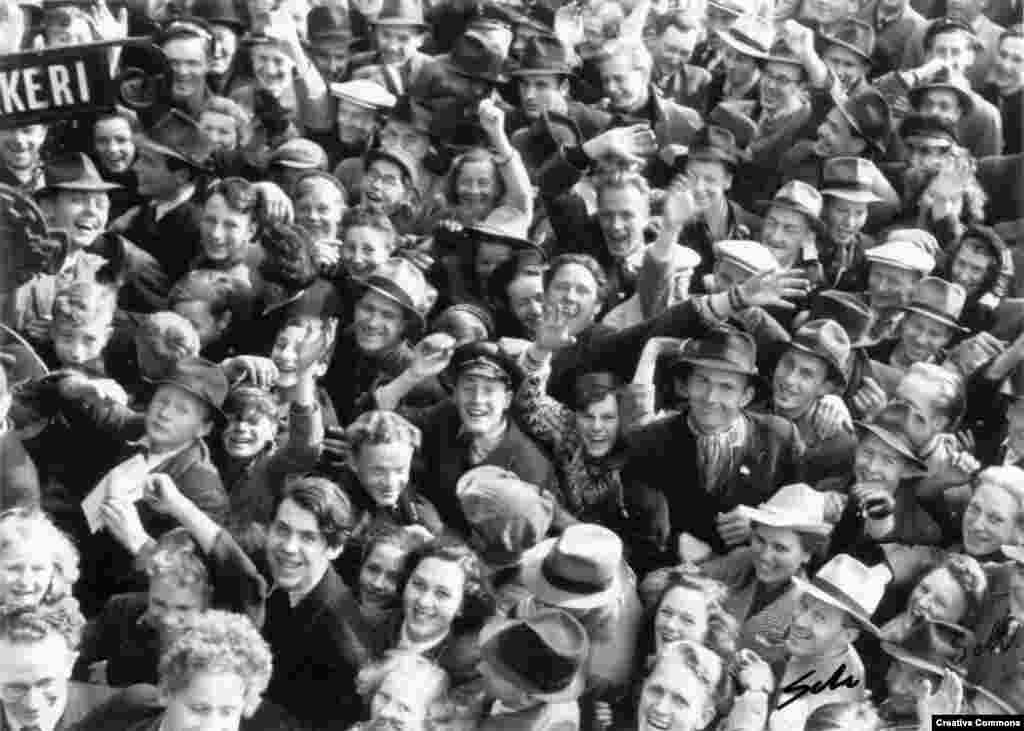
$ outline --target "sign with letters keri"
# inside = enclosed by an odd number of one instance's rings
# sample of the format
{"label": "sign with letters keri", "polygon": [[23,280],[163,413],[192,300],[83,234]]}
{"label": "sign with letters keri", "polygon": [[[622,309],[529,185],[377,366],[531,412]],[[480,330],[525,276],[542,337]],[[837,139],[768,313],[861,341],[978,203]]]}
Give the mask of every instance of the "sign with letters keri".
{"label": "sign with letters keri", "polygon": [[0,127],[5,129],[39,123],[47,123],[113,108],[117,101],[118,83],[112,76],[110,66],[110,48],[124,41],[80,45],[0,56]]}

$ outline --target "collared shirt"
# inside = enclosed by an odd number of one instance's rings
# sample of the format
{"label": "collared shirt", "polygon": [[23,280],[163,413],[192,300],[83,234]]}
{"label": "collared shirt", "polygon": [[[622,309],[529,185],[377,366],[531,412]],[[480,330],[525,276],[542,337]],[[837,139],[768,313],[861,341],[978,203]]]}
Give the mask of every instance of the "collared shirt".
{"label": "collared shirt", "polygon": [[500,444],[504,438],[508,428],[507,419],[503,419],[500,425],[491,432],[484,435],[472,435],[465,431],[464,427],[460,426],[458,437],[468,442],[468,453],[470,464],[477,465],[482,463]]}
{"label": "collared shirt", "polygon": [[748,430],[746,418],[742,416],[726,429],[710,434],[703,433],[694,423],[689,416],[687,420],[688,425],[695,437],[698,451],[698,461],[705,488],[711,492],[719,485],[721,478],[731,470],[734,451],[745,443]]}
{"label": "collared shirt", "polygon": [[195,184],[189,184],[180,190],[177,196],[173,199],[169,201],[162,201],[154,204],[154,220],[158,222],[171,211],[191,199],[197,190]]}
{"label": "collared shirt", "polygon": [[403,621],[400,631],[400,636],[397,645],[397,649],[410,651],[420,655],[423,655],[437,647],[449,636],[449,631],[444,632],[436,638],[424,641],[413,640],[408,634],[406,625]]}

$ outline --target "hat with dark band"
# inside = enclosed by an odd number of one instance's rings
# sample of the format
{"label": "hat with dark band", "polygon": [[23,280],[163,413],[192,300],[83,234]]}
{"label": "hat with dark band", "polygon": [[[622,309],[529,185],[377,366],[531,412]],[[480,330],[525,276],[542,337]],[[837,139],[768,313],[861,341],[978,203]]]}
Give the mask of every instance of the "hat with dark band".
{"label": "hat with dark band", "polygon": [[876,611],[885,591],[887,580],[881,571],[869,567],[847,554],[839,554],[825,564],[811,580],[806,580],[800,577],[793,577],[793,583],[803,592],[844,611],[870,632],[876,635],[880,632],[871,620],[871,616]]}
{"label": "hat with dark band", "polygon": [[859,421],[854,423],[857,429],[875,436],[898,453],[909,462],[915,475],[927,474],[927,466],[919,456],[919,452],[927,440],[927,433],[921,425],[921,420],[914,417],[920,413],[907,401],[897,400],[889,403],[870,421]]}

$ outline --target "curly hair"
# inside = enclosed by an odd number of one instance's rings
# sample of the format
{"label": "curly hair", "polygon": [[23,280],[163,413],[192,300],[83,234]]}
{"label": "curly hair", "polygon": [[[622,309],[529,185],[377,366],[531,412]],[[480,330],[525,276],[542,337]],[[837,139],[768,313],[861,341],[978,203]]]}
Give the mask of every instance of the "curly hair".
{"label": "curly hair", "polygon": [[740,627],[738,622],[725,608],[724,604],[729,590],[723,583],[682,567],[651,572],[644,580],[640,590],[647,612],[642,640],[638,645],[646,655],[652,652],[655,644],[654,635],[654,621],[665,599],[673,589],[682,588],[697,592],[704,598],[707,615],[707,632],[702,640],[704,645],[718,654],[725,662],[729,662],[736,653]]}
{"label": "curly hair", "polygon": [[274,222],[263,227],[260,239],[266,254],[261,266],[261,272],[268,281],[292,289],[300,289],[309,285],[317,276],[319,271],[313,253],[313,243],[311,235],[308,230],[298,225]]}
{"label": "curly hair", "polygon": [[237,177],[232,177],[216,181],[208,188],[202,201],[205,206],[213,197],[218,195],[222,197],[227,205],[232,211],[247,215],[255,222],[259,223],[259,211],[260,197],[258,189],[250,181]]}
{"label": "curly hair", "polygon": [[247,617],[224,611],[211,610],[206,612],[173,639],[162,655],[159,665],[160,688],[169,696],[184,690],[200,672],[234,673],[246,683],[246,715],[252,715],[269,683],[272,670],[272,658],[269,646]]}
{"label": "curly hair", "polygon": [[265,416],[277,422],[279,409],[277,397],[271,392],[261,387],[248,385],[240,385],[230,390],[222,410],[228,418],[243,418],[250,414]]}
{"label": "curly hair", "polygon": [[160,537],[153,552],[147,555],[145,562],[145,571],[151,583],[160,580],[184,588],[194,588],[208,601],[212,593],[212,584],[208,569],[202,558],[194,541],[184,528],[176,528]]}
{"label": "curly hair", "polygon": [[452,629],[456,633],[478,629],[494,615],[496,604],[494,595],[486,576],[484,565],[475,552],[464,543],[448,540],[444,540],[428,544],[413,556],[409,564],[408,578],[399,589],[403,597],[409,581],[423,561],[432,559],[455,564],[462,569],[464,577],[463,599],[458,615],[453,622]]}
{"label": "curly hair", "polygon": [[504,197],[506,190],[505,184],[492,154],[489,150],[481,147],[475,147],[467,151],[455,159],[450,166],[449,173],[444,186],[444,198],[449,205],[458,208],[458,198],[457,185],[459,176],[464,166],[471,163],[488,163],[492,169],[492,174],[495,184],[495,199],[500,201]]}
{"label": "curly hair", "polygon": [[936,566],[929,573],[946,570],[961,589],[966,599],[966,607],[965,616],[957,623],[970,627],[974,625],[979,616],[987,590],[987,574],[978,561],[974,558],[968,555],[960,553],[950,553]]}
{"label": "curly hair", "polygon": [[421,430],[397,413],[388,411],[375,410],[362,413],[346,430],[346,438],[354,454],[365,445],[374,445],[400,443],[409,445],[414,449],[418,449],[422,440]]}
{"label": "curly hair", "polygon": [[959,196],[964,204],[960,219],[965,223],[983,223],[986,218],[985,209],[988,202],[988,196],[976,176],[976,164],[973,158],[959,147],[948,166],[930,179],[921,192],[918,201],[918,209],[922,215],[929,210],[940,187],[946,196]]}
{"label": "curly hair", "polygon": [[117,299],[116,289],[96,281],[76,280],[57,292],[52,307],[52,327],[83,327],[99,323],[110,324],[113,320]]}
{"label": "curly hair", "polygon": [[342,218],[340,227],[343,240],[350,229],[362,227],[369,228],[383,232],[389,237],[389,242],[392,252],[398,245],[398,235],[391,220],[388,216],[371,210],[363,206],[357,206],[347,210]]}
{"label": "curly hair", "polygon": [[[13,547],[23,548],[35,540],[37,544],[44,544],[49,554],[53,569],[48,589],[42,600],[42,604],[51,605],[59,603],[70,597],[75,583],[79,576],[79,553],[71,541],[50,519],[43,511],[37,508],[22,508],[18,507],[0,512],[0,556]],[[4,601],[4,597],[0,597],[0,602]]]}
{"label": "curly hair", "polygon": [[585,254],[569,253],[556,256],[544,272],[543,279],[545,291],[549,288],[553,279],[562,268],[569,265],[577,265],[587,270],[594,278],[597,289],[598,304],[602,304],[606,299],[608,292],[608,281],[604,268],[592,256]]}
{"label": "curly hair", "polygon": [[242,296],[240,280],[221,271],[206,269],[192,270],[175,283],[168,296],[168,306],[173,309],[180,304],[190,302],[202,302],[206,303],[213,318],[219,320],[227,313],[234,313],[239,307]]}
{"label": "curly hair", "polygon": [[217,114],[231,118],[235,125],[237,145],[240,148],[245,146],[251,138],[251,132],[252,116],[247,109],[230,98],[216,95],[211,95],[200,111],[200,115],[206,112]]}
{"label": "curly hair", "polygon": [[40,641],[51,635],[58,635],[66,642],[69,649],[74,650],[79,647],[85,625],[85,620],[80,611],[76,600],[69,597],[55,603],[41,605],[34,607],[17,607],[9,605],[0,605],[0,639],[15,644],[25,644]]}
{"label": "curly hair", "polygon": [[450,678],[444,669],[432,661],[417,653],[401,650],[388,652],[381,660],[364,667],[360,672],[358,685],[360,694],[370,698],[376,693],[387,678],[396,673],[408,687],[427,688],[431,691],[427,696],[435,703],[444,698],[450,686]]}

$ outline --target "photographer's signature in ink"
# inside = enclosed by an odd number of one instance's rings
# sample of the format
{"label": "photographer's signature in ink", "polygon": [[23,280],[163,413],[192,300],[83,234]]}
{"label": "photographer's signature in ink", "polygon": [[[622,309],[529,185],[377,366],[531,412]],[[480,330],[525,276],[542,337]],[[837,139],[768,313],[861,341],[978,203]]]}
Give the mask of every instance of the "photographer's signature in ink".
{"label": "photographer's signature in ink", "polygon": [[795,680],[780,689],[780,697],[776,707],[777,711],[808,695],[817,695],[825,692],[838,690],[844,688],[856,688],[859,684],[859,679],[846,674],[846,664],[840,664],[833,674],[825,681],[813,681],[814,671],[809,671]]}

